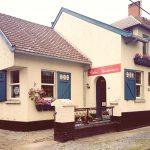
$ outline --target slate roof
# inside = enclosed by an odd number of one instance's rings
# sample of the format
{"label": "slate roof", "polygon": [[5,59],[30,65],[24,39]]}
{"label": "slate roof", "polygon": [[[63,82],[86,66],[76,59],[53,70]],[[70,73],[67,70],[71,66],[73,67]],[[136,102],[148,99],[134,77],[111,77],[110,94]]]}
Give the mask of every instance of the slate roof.
{"label": "slate roof", "polygon": [[21,52],[41,55],[42,56],[48,56],[52,58],[60,59],[70,61],[77,62],[85,64],[91,64],[90,60],[85,56],[82,54],[72,46],[55,31],[49,27],[41,25],[27,21],[14,17],[3,14],[0,13],[0,29],[4,34],[12,45],[15,45],[15,48],[16,52]]}
{"label": "slate roof", "polygon": [[150,30],[150,20],[144,17],[137,16],[137,17],[130,16],[128,17],[123,19],[116,22],[112,24],[111,25],[118,28],[122,29],[126,29],[131,27],[139,25],[140,26],[142,26],[147,29]]}

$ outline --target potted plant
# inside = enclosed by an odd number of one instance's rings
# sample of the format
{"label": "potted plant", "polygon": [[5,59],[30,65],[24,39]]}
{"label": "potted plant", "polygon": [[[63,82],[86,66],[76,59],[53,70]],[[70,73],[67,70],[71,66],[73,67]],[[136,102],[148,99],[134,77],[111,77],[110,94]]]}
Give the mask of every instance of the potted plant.
{"label": "potted plant", "polygon": [[28,93],[29,94],[29,98],[33,101],[34,101],[36,109],[39,111],[47,111],[54,110],[54,106],[51,106],[51,104],[55,99],[51,97],[49,98],[44,98],[46,93],[45,92],[43,89],[35,89],[31,88]]}
{"label": "potted plant", "polygon": [[134,57],[134,63],[138,65],[147,66],[145,67],[150,67],[150,56],[144,55],[146,56],[142,56],[142,55],[137,53]]}

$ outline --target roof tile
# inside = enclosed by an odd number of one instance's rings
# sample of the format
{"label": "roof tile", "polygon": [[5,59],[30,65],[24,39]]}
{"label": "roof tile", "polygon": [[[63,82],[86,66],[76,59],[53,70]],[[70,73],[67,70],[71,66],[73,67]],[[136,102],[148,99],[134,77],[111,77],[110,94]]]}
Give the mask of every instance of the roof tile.
{"label": "roof tile", "polygon": [[82,54],[64,39],[55,31],[49,27],[41,25],[27,21],[14,17],[3,14],[0,13],[0,28],[5,35],[7,37],[11,44],[15,45],[17,51],[22,52],[26,52],[44,55],[59,59],[63,59],[68,61],[72,61],[81,63],[90,64],[91,62],[87,57]]}
{"label": "roof tile", "polygon": [[138,16],[136,17],[130,16],[128,17],[123,19],[116,22],[112,24],[112,26],[117,27],[121,29],[126,29],[132,27],[136,25],[141,25],[145,27],[150,30],[150,20],[144,17]]}

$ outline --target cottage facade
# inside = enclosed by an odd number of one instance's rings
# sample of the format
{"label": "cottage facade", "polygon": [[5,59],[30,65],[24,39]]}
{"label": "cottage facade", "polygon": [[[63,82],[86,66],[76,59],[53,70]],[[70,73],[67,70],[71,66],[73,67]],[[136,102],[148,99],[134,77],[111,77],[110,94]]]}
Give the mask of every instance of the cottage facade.
{"label": "cottage facade", "polygon": [[[114,116],[126,124],[125,121],[132,125],[136,125],[139,120],[139,124],[144,124],[149,121],[148,117],[150,113],[150,72],[149,68],[143,64],[137,64],[134,58],[136,54],[140,54],[140,57],[148,57],[150,49],[149,43],[150,39],[150,24],[149,20],[140,16],[130,16],[123,20],[117,22],[111,25],[106,24],[88,17],[69,10],[62,7],[52,26],[55,30],[75,47],[77,47],[80,51],[84,53],[91,59],[92,63],[91,69],[85,71],[86,77],[86,83],[91,87],[86,89],[86,94],[85,107],[97,107],[97,112],[101,106],[114,106]],[[130,15],[131,15],[130,9],[138,6],[132,3],[129,7]],[[138,4],[141,2],[137,2]]]}
{"label": "cottage facade", "polygon": [[[120,125],[124,128],[148,124],[150,123],[149,117],[150,113],[150,73],[149,54],[150,48],[149,44],[150,40],[150,28],[149,20],[141,17],[139,12],[122,20],[110,25],[93,19],[62,7],[51,28],[33,23],[13,17],[2,14],[0,14],[0,58],[1,56],[0,66],[0,128],[15,130],[21,130],[25,131],[43,129],[53,127],[54,113],[47,111],[37,111],[34,103],[29,97],[28,93],[30,88],[39,89],[43,88],[47,93],[46,98],[53,97],[57,99],[71,99],[74,105],[79,108],[86,107],[96,107],[97,113],[97,117],[100,117],[102,112],[102,106],[114,106],[114,115],[113,119],[120,121]],[[132,11],[130,9],[138,5],[129,4],[130,16]]]}
{"label": "cottage facade", "polygon": [[53,97],[57,99],[71,99],[75,105],[80,105],[78,106],[83,107],[83,73],[85,68],[89,67],[91,63],[88,58],[80,53],[59,35],[55,31],[48,27],[40,25],[23,20],[13,17],[2,14],[0,14],[0,58],[1,56],[0,65],[0,128],[15,130],[20,130],[24,131],[42,129],[53,127],[54,113],[53,111],[37,111],[35,107],[35,103],[29,97],[28,93],[31,88],[35,89],[39,89],[43,88],[46,92],[46,98]]}

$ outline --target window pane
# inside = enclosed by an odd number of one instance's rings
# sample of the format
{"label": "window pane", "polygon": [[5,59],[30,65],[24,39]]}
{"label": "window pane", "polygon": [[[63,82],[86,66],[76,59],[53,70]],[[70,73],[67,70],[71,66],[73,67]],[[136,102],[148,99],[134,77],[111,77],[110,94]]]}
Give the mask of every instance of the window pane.
{"label": "window pane", "polygon": [[53,97],[53,89],[54,91],[53,86],[47,85],[42,85],[42,90],[43,88],[46,93],[46,96],[44,97]]}
{"label": "window pane", "polygon": [[11,83],[19,83],[19,71],[11,71]]}
{"label": "window pane", "polygon": [[143,55],[147,55],[147,43],[143,43]]}
{"label": "window pane", "polygon": [[20,93],[19,85],[12,85],[11,88],[11,97],[16,98],[14,97],[19,97]]}
{"label": "window pane", "polygon": [[136,82],[137,84],[141,84],[141,72],[136,72]]}
{"label": "window pane", "polygon": [[136,85],[136,97],[141,97],[140,88],[141,88],[140,85]]}
{"label": "window pane", "polygon": [[[147,55],[148,54],[147,49],[148,51],[148,47],[147,43],[143,42],[143,55]],[[148,36],[147,35],[143,35],[143,38],[148,38]]]}
{"label": "window pane", "polygon": [[150,86],[150,73],[148,73],[148,86]]}
{"label": "window pane", "polygon": [[54,72],[42,71],[41,76],[41,82],[44,83],[54,84]]}

